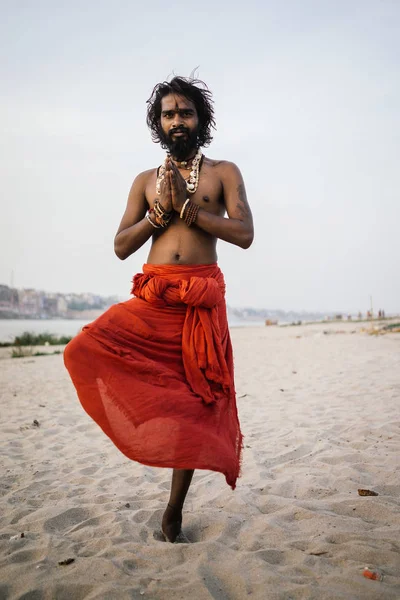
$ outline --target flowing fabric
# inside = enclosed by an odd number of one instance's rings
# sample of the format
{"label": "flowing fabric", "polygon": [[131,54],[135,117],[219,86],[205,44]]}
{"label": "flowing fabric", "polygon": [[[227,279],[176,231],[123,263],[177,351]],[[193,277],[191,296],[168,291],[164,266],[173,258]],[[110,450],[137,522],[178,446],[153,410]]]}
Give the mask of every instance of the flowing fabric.
{"label": "flowing fabric", "polygon": [[113,306],[72,340],[65,349],[64,360],[83,407],[122,452],[131,459],[147,465],[183,469],[207,469],[223,473],[233,490],[239,475],[242,440],[236,405],[232,350],[226,314],[224,278],[217,264],[205,265],[147,265],[133,278],[132,299]]}

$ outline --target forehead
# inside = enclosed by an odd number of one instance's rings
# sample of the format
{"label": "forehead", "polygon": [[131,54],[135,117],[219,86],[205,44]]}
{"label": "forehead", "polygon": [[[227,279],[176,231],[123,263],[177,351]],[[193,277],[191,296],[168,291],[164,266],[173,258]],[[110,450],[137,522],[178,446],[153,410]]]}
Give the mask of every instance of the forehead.
{"label": "forehead", "polygon": [[193,102],[186,98],[175,94],[169,94],[162,98],[161,103],[161,111],[174,110],[179,110],[186,109],[191,108],[189,109],[195,110],[195,106]]}

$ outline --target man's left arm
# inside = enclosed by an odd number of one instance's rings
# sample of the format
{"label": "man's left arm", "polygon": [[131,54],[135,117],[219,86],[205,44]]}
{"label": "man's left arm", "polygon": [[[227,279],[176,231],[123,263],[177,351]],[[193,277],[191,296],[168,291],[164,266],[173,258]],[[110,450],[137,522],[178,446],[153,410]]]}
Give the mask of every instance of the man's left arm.
{"label": "man's left arm", "polygon": [[222,217],[208,212],[204,209],[200,209],[195,222],[197,226],[218,238],[246,249],[251,245],[254,236],[253,221],[251,211],[247,199],[244,182],[240,171],[236,165],[229,162],[221,164],[221,178],[223,186],[223,191],[226,210],[229,218]]}

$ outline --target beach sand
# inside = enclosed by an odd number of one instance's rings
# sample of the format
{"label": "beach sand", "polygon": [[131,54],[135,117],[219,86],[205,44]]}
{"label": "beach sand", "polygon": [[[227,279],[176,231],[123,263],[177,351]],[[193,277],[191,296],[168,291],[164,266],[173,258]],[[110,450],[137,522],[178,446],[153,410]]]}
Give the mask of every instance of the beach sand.
{"label": "beach sand", "polygon": [[[192,544],[168,544],[160,541],[160,521],[168,496],[171,471],[142,466],[125,459],[83,411],[59,355],[0,360],[1,427],[0,574],[0,599],[93,600],[150,598],[160,600],[241,600],[248,597],[258,600],[400,599],[400,334],[370,336],[351,323],[292,327],[240,328],[232,330],[239,412],[245,437],[242,474],[234,493],[226,484],[223,475],[197,470],[185,505],[184,530]],[[362,576],[365,565],[383,571],[383,581],[373,581]],[[359,487],[375,491],[378,496],[359,496]],[[75,560],[66,566],[57,564],[70,557]]]}

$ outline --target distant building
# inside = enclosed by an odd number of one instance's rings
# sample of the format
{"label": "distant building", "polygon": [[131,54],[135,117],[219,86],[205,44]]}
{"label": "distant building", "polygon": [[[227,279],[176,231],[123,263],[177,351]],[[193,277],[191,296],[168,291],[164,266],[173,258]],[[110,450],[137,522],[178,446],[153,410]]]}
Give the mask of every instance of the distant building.
{"label": "distant building", "polygon": [[63,296],[59,295],[57,299],[57,312],[58,316],[63,317],[67,316],[68,310],[68,304],[66,300]]}
{"label": "distant building", "polygon": [[17,290],[4,285],[0,285],[0,318],[13,318],[18,317],[19,313],[19,307],[18,292]]}
{"label": "distant building", "polygon": [[19,305],[19,313],[21,317],[30,318],[40,317],[43,310],[43,304],[42,299],[40,295],[36,290],[32,289],[24,289],[18,291]]}

